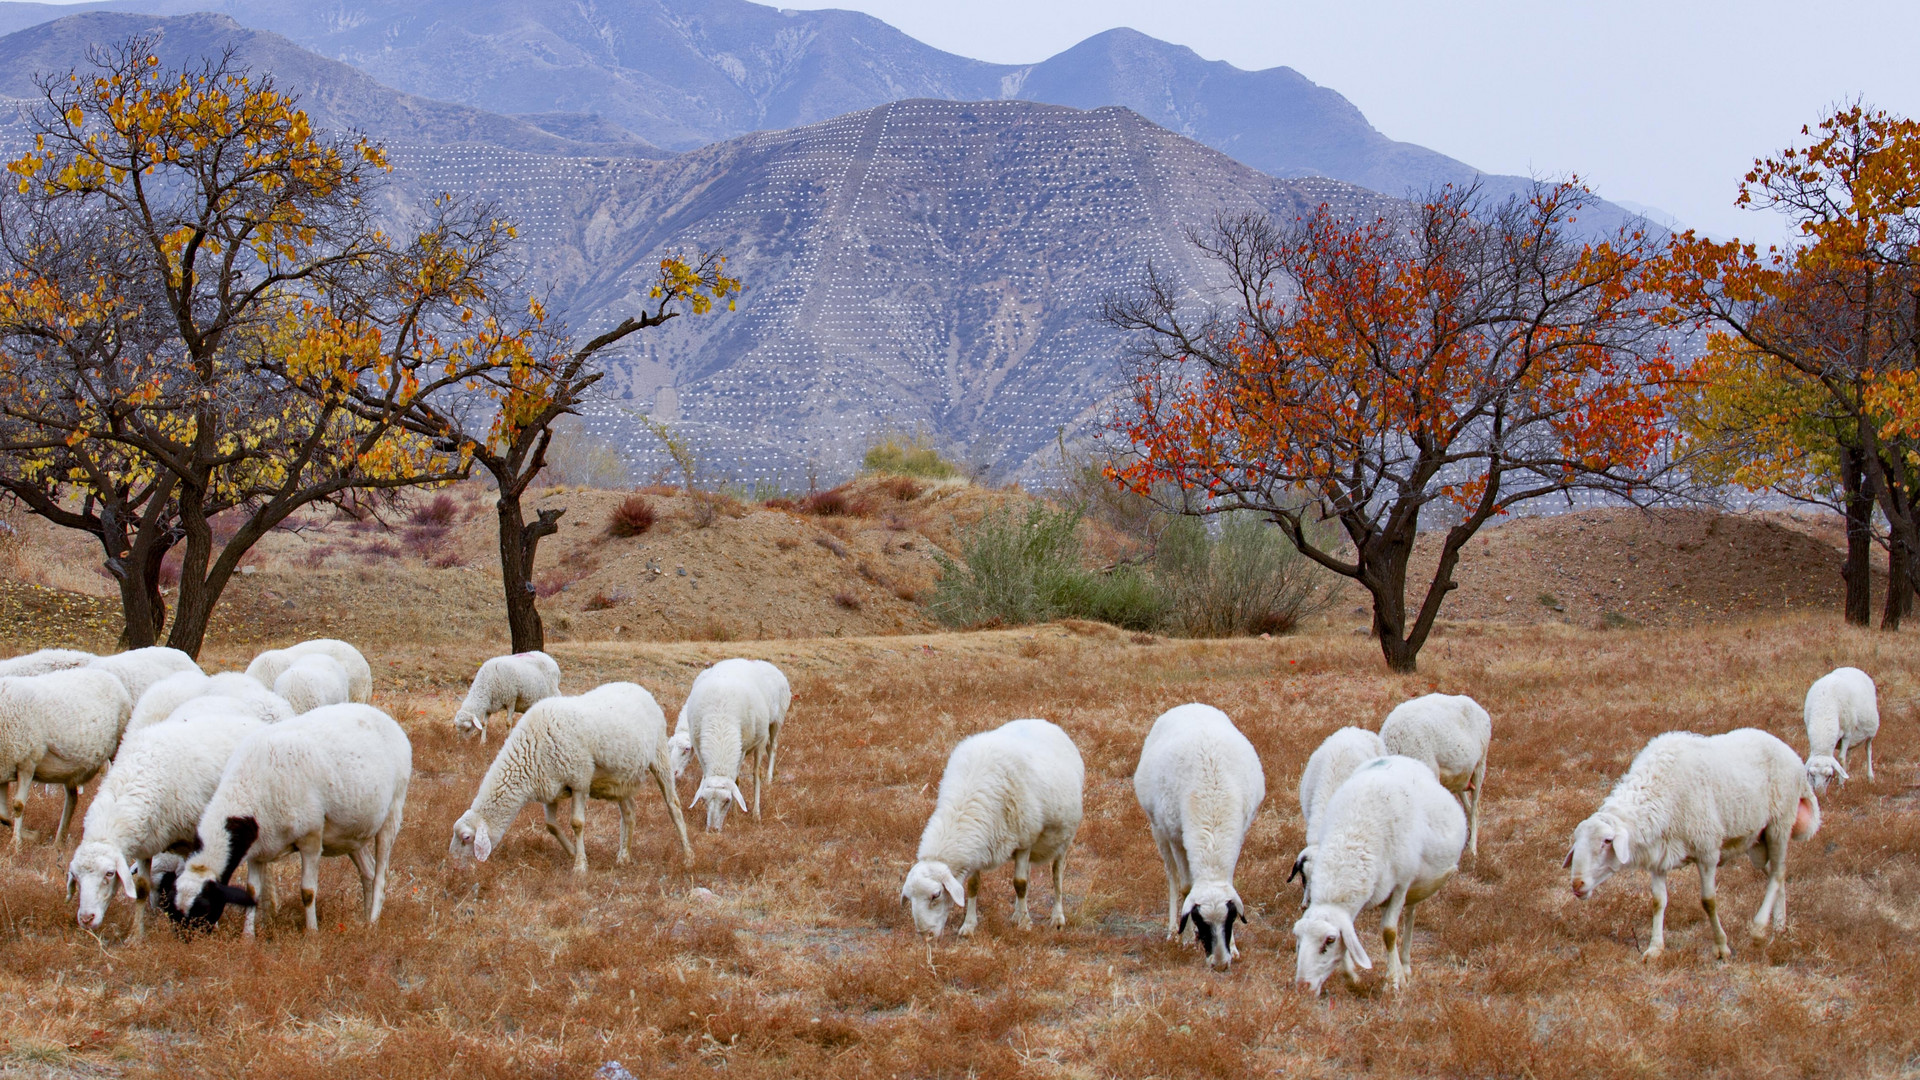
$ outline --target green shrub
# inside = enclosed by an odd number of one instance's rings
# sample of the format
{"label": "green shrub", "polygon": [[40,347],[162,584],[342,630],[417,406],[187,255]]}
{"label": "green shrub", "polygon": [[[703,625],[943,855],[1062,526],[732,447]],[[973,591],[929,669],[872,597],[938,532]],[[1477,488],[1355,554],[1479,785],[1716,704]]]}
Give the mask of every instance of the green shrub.
{"label": "green shrub", "polygon": [[1153,573],[1165,599],[1170,628],[1186,637],[1206,637],[1289,632],[1308,616],[1323,610],[1334,600],[1336,582],[1332,575],[1300,553],[1280,530],[1253,513],[1223,514],[1216,535],[1204,518],[1176,516],[1159,535]]}
{"label": "green shrub", "polygon": [[870,447],[863,458],[863,472],[901,475],[932,479],[949,479],[962,475],[962,469],[944,457],[922,436],[906,437],[890,436]]}
{"label": "green shrub", "polygon": [[1079,514],[1035,504],[1022,515],[1010,508],[992,512],[961,535],[961,560],[937,556],[940,574],[930,606],[937,619],[950,626],[973,627],[1022,625],[1068,617],[1094,619],[1136,629],[1150,629],[1160,622],[1164,606],[1151,579],[1130,566],[1102,573],[1083,566]]}

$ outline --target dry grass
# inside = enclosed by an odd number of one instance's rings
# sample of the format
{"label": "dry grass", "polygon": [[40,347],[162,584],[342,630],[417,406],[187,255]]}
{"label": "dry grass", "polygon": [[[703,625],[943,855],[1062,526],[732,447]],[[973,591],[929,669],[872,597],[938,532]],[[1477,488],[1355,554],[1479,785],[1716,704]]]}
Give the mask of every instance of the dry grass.
{"label": "dry grass", "polygon": [[[0,1071],[9,1074],[583,1077],[613,1058],[640,1076],[900,1077],[1690,1077],[1911,1075],[1920,1038],[1911,1012],[1920,984],[1920,802],[1913,703],[1920,637],[1847,631],[1828,618],[1802,617],[1764,624],[1621,632],[1453,627],[1428,648],[1419,677],[1386,676],[1370,640],[1340,633],[1262,642],[1159,642],[1089,623],[992,633],[726,644],[556,644],[570,692],[616,677],[649,685],[671,716],[699,667],[725,655],[765,656],[790,672],[796,696],[764,822],[733,815],[723,835],[695,834],[698,867],[683,875],[658,799],[643,800],[634,867],[611,867],[617,813],[600,802],[589,811],[591,873],[577,880],[529,810],[483,866],[448,861],[445,838],[485,769],[488,753],[451,735],[448,720],[482,651],[363,642],[376,664],[378,698],[414,735],[416,770],[386,913],[377,931],[360,926],[358,889],[344,860],[328,860],[321,885],[322,934],[300,934],[296,907],[272,914],[257,945],[224,926],[212,939],[124,944],[124,903],[98,940],[76,928],[61,885],[64,855],[38,844],[17,861],[0,853]],[[1792,927],[1782,939],[1713,963],[1691,873],[1675,877],[1667,959],[1638,961],[1647,908],[1644,876],[1620,877],[1583,905],[1571,898],[1559,863],[1567,836],[1650,735],[1681,727],[1711,733],[1750,723],[1793,737],[1806,683],[1839,663],[1858,663],[1881,680],[1884,722],[1877,785],[1856,782],[1825,800],[1822,833],[1792,853]],[[1399,699],[1434,688],[1471,693],[1491,709],[1496,733],[1480,857],[1421,910],[1412,987],[1396,998],[1374,980],[1315,1002],[1290,987],[1297,889],[1283,883],[1301,832],[1292,788],[1313,745],[1343,723],[1374,724]],[[1069,869],[1067,930],[1013,930],[1008,870],[986,877],[982,934],[929,948],[913,936],[896,900],[948,748],[963,735],[1030,714],[1056,719],[1076,738],[1088,765],[1087,813]],[[1226,708],[1260,749],[1271,789],[1241,861],[1238,886],[1253,908],[1241,963],[1227,976],[1205,971],[1196,947],[1162,941],[1163,876],[1128,781],[1145,729],[1161,710],[1192,699]],[[1762,882],[1742,859],[1720,877],[1730,929],[1750,915]],[[50,831],[58,802],[38,793],[29,824]],[[1052,904],[1046,875],[1035,874],[1036,908]],[[239,667],[246,654],[215,650],[214,666]]]}

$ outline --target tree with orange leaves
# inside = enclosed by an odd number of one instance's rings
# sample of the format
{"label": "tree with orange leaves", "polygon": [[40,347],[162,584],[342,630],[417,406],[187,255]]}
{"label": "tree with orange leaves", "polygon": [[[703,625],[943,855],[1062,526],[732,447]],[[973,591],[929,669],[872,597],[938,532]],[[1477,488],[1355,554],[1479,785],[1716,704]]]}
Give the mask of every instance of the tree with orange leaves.
{"label": "tree with orange leaves", "polygon": [[1799,234],[1793,242],[1759,251],[1754,244],[1712,241],[1686,232],[1676,244],[1668,281],[1675,314],[1714,329],[1721,352],[1742,362],[1723,372],[1723,379],[1762,379],[1770,369],[1813,392],[1817,408],[1839,426],[1834,440],[1888,527],[1890,586],[1882,626],[1897,629],[1920,582],[1915,565],[1920,539],[1920,321],[1920,123],[1856,103],[1836,110],[1814,127],[1801,130],[1812,142],[1757,161],[1741,183],[1738,203],[1785,214]]}
{"label": "tree with orange leaves", "polygon": [[[1529,198],[1490,206],[1473,190],[1444,189],[1400,217],[1355,221],[1322,209],[1285,227],[1255,215],[1223,220],[1195,243],[1227,274],[1230,302],[1190,314],[1170,288],[1151,279],[1143,295],[1109,304],[1108,321],[1134,334],[1133,406],[1115,421],[1135,453],[1115,478],[1140,492],[1166,480],[1201,495],[1204,512],[1252,510],[1268,516],[1309,559],[1366,587],[1373,601],[1373,627],[1390,670],[1410,673],[1442,607],[1466,544],[1482,525],[1519,504],[1586,488],[1637,497],[1662,469],[1668,443],[1662,421],[1678,378],[1668,345],[1646,310],[1642,285],[1664,244],[1637,232],[1583,245],[1568,235],[1586,191],[1563,184],[1538,187]],[[1422,518],[1449,518],[1427,589],[1409,611],[1407,572]],[[1337,521],[1346,544],[1323,544],[1311,524]]]}

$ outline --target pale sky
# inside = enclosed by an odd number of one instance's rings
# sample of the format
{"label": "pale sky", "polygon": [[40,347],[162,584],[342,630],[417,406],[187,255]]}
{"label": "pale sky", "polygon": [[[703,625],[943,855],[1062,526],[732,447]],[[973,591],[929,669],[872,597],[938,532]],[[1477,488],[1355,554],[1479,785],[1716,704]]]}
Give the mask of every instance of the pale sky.
{"label": "pale sky", "polygon": [[1485,171],[1520,175],[1577,173],[1604,196],[1653,205],[1714,234],[1770,241],[1784,235],[1776,219],[1733,207],[1738,182],[1755,157],[1789,146],[1833,104],[1857,96],[1892,112],[1920,116],[1920,3],[1913,0],[1609,0],[1116,0],[776,0],[784,8],[849,8],[867,12],[940,49],[1004,64],[1037,62],[1105,29],[1124,25],[1249,70],[1285,65],[1349,98],[1383,134],[1446,153]]}

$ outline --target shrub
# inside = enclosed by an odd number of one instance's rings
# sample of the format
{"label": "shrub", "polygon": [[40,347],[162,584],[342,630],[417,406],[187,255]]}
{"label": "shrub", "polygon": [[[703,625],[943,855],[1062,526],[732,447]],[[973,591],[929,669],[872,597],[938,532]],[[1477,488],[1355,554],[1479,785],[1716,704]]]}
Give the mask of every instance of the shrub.
{"label": "shrub", "polygon": [[862,602],[858,596],[848,591],[841,591],[834,595],[833,600],[836,605],[846,610],[859,611],[862,607]]}
{"label": "shrub", "polygon": [[443,529],[452,525],[458,519],[459,509],[458,504],[449,494],[441,493],[427,504],[415,508],[410,517],[410,524],[417,527],[438,527]]}
{"label": "shrub", "polygon": [[799,500],[798,507],[800,512],[823,517],[846,515],[849,511],[850,501],[847,492],[843,486],[810,493]]}
{"label": "shrub", "polygon": [[874,486],[875,490],[883,493],[900,502],[912,501],[924,492],[924,487],[909,476],[897,475],[888,477]]}
{"label": "shrub", "polygon": [[651,501],[642,495],[635,494],[628,496],[614,509],[609,518],[607,529],[609,535],[620,538],[629,538],[644,534],[655,524],[656,512]]}
{"label": "shrub", "polygon": [[960,536],[961,561],[936,554],[940,575],[931,605],[935,617],[951,626],[1021,625],[1067,617],[1096,619],[1133,629],[1150,629],[1161,622],[1165,604],[1153,582],[1134,568],[1122,567],[1103,574],[1083,567],[1079,513],[1034,504],[1022,517],[1009,508],[992,512]]}
{"label": "shrub", "polygon": [[1332,576],[1301,554],[1279,530],[1253,513],[1222,514],[1217,536],[1202,517],[1176,517],[1162,532],[1156,546],[1153,572],[1167,603],[1170,626],[1187,637],[1211,637],[1289,632],[1308,616],[1325,609],[1333,600],[1336,585]]}
{"label": "shrub", "polygon": [[863,472],[919,477],[927,479],[949,479],[962,475],[962,469],[944,457],[922,436],[907,438],[894,436],[886,438],[869,448],[863,458]]}

